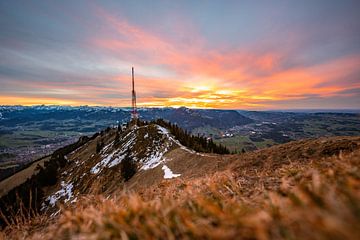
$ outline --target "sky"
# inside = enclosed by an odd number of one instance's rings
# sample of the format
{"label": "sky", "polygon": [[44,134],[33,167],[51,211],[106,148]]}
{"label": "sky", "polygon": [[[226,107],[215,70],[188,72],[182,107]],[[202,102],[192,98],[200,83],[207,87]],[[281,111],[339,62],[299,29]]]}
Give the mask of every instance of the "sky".
{"label": "sky", "polygon": [[360,109],[360,1],[305,0],[301,1],[208,1],[202,0],[190,1],[33,1],[0,1],[0,105],[33,105],[44,104],[67,105],[131,106],[131,66],[135,67],[135,81],[138,107],[176,107],[265,110],[270,109]]}

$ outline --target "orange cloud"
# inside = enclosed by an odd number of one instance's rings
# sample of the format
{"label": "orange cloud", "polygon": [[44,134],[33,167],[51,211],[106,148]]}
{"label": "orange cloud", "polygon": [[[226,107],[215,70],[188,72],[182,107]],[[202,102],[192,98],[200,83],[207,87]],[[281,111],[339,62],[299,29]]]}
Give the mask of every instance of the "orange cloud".
{"label": "orange cloud", "polygon": [[[89,41],[96,49],[124,62],[129,63],[129,68],[134,64],[136,69],[136,83],[139,106],[182,106],[206,108],[267,108],[275,106],[277,101],[300,100],[312,95],[322,98],[335,96],[338,92],[353,88],[360,87],[359,82],[343,81],[350,73],[357,71],[360,64],[360,56],[348,56],[323,63],[315,63],[311,66],[296,65],[289,67],[285,67],[288,60],[295,58],[289,52],[281,49],[266,49],[262,51],[250,49],[227,49],[223,48],[215,49],[207,46],[206,41],[193,29],[188,32],[189,41],[177,42],[167,36],[163,36],[129,23],[123,19],[97,7],[96,13],[100,21],[104,21],[104,29],[100,29],[98,35]],[[76,104],[130,106],[129,84],[131,76],[121,73],[114,76],[104,76],[104,81],[97,79],[105,86],[75,86],[70,89],[78,92],[76,97],[65,97],[68,86],[62,86],[61,83],[39,86],[44,92],[57,90],[62,97],[57,98],[13,97],[0,97],[0,103],[5,104],[11,102],[22,104]],[[148,76],[145,69],[161,69],[154,71],[160,76]],[[181,22],[177,27],[181,30]]]}

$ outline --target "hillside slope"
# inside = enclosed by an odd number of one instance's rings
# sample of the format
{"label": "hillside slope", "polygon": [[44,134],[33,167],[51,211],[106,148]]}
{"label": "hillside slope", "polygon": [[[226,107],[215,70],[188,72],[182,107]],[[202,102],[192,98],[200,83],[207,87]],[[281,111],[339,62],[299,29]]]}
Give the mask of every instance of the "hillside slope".
{"label": "hillside slope", "polygon": [[[224,155],[197,153],[183,146],[164,128],[155,124],[138,127],[131,127],[118,134],[118,129],[110,129],[87,142],[66,156],[68,164],[61,170],[57,184],[44,189],[45,195],[42,202],[42,213],[30,219],[26,217],[19,218],[17,223],[7,227],[2,233],[15,239],[21,238],[34,239],[99,239],[155,238],[170,239],[182,238],[219,239],[298,239],[355,239],[360,237],[360,231],[356,227],[360,222],[359,214],[360,204],[360,137],[340,137],[305,140],[293,142],[239,155]],[[131,159],[135,162],[137,171],[130,179],[125,179],[123,169],[125,159]],[[103,146],[100,150],[99,143]]]}
{"label": "hillside slope", "polygon": [[[165,178],[175,177],[202,176],[210,170],[214,171],[219,169],[220,165],[225,165],[228,161],[220,155],[216,155],[201,153],[197,153],[180,144],[165,128],[155,124],[152,124],[139,127],[131,127],[121,132],[116,141],[117,129],[112,129],[90,141],[66,156],[68,162],[67,166],[63,169],[57,185],[47,189],[48,196],[43,203],[45,210],[48,206],[52,207],[59,203],[71,201],[76,201],[78,195],[93,193],[110,194],[124,188],[130,189],[151,186],[160,182]],[[136,173],[128,182],[124,178],[122,170],[124,158],[129,158],[133,160],[136,166]],[[97,153],[96,149],[99,142],[103,145],[102,149]]]}

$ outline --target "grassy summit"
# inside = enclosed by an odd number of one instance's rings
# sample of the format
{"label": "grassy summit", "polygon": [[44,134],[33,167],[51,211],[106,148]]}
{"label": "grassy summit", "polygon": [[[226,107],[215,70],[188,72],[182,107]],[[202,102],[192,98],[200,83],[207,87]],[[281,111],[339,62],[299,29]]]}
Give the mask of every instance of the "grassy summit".
{"label": "grassy summit", "polygon": [[[222,155],[206,153],[198,153],[177,145],[176,140],[164,129],[154,124],[125,132],[118,145],[112,145],[106,148],[115,136],[114,129],[101,137],[106,141],[104,149],[97,158],[87,160],[84,156],[91,156],[95,150],[96,143],[101,136],[86,144],[69,156],[69,165],[66,169],[67,174],[59,180],[74,179],[81,173],[81,160],[88,171],[114,152],[113,157],[99,172],[86,175],[83,186],[91,186],[91,189],[78,187],[74,182],[73,193],[77,194],[77,201],[70,203],[58,202],[55,210],[39,213],[33,218],[27,218],[26,214],[18,216],[15,222],[1,232],[3,238],[22,239],[360,239],[360,207],[360,137],[336,137],[292,142],[253,152],[237,155]],[[169,143],[168,151],[160,158],[161,162],[151,169],[141,169],[125,183],[115,177],[121,169],[109,166],[123,154],[121,149],[132,141],[139,163],[148,164],[147,148],[155,148],[159,142]],[[180,174],[176,178],[166,179],[163,170],[165,165],[176,174]],[[148,143],[145,150],[141,145],[142,140]],[[136,138],[132,138],[131,131],[137,133]],[[71,165],[78,161],[77,165]]]}

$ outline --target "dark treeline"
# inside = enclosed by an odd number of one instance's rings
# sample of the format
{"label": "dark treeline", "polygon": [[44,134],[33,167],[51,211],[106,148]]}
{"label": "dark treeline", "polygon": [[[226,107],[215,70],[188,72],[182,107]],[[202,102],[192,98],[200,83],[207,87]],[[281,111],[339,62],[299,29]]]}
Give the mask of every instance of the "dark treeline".
{"label": "dark treeline", "polygon": [[[202,136],[197,136],[191,135],[188,131],[184,130],[175,124],[173,124],[162,119],[158,119],[156,120],[149,123],[151,123],[157,124],[163,127],[168,129],[172,135],[174,135],[177,140],[183,145],[192,149],[198,152],[210,153],[225,154],[229,154],[230,152],[225,146],[214,143],[212,139],[208,139]],[[148,124],[147,122],[138,121],[139,126],[143,125]]]}
{"label": "dark treeline", "polygon": [[90,140],[94,139],[100,134],[96,133],[91,138],[87,137],[80,137],[78,141],[74,143],[61,148],[57,150],[51,155],[50,160],[44,162],[44,166],[42,168],[39,164],[37,167],[38,173],[27,179],[24,183],[13,189],[0,199],[0,228],[10,223],[20,214],[24,214],[30,217],[38,212],[41,206],[40,205],[44,196],[43,188],[49,186],[55,185],[57,182],[60,169],[64,168],[67,164],[67,160],[65,156],[78,148]]}

